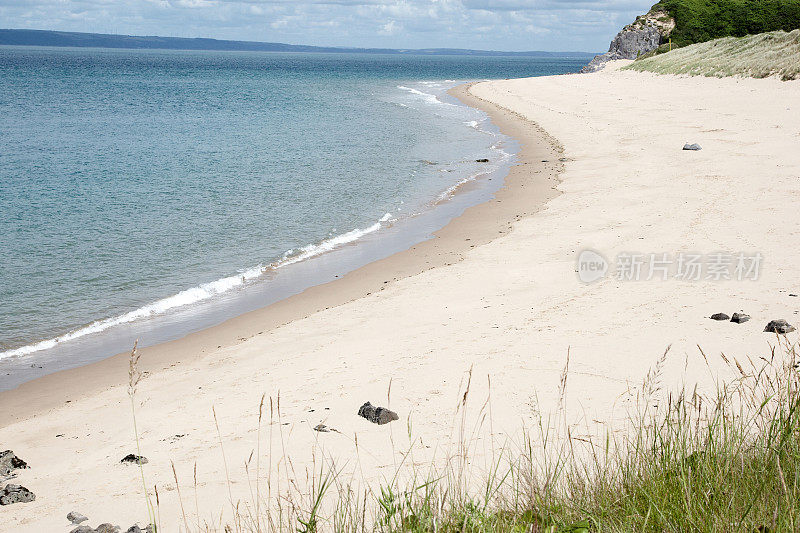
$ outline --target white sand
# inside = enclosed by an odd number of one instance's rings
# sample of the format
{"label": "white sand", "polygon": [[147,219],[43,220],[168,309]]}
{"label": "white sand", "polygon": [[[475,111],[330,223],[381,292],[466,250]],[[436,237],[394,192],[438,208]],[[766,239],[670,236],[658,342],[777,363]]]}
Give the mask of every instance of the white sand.
{"label": "white sand", "polygon": [[[761,332],[768,320],[780,317],[799,324],[800,288],[800,83],[773,80],[685,78],[616,71],[613,67],[599,73],[480,83],[471,92],[538,123],[562,143],[566,160],[558,195],[539,213],[513,222],[513,231],[466,252],[463,260],[387,284],[386,289],[147,375],[138,388],[137,413],[148,486],[158,485],[164,531],[177,531],[182,520],[169,461],[175,462],[189,523],[197,523],[193,469],[197,462],[197,507],[204,522],[230,512],[225,470],[211,411],[216,408],[235,499],[251,500],[243,465],[257,445],[257,414],[261,395],[267,393],[260,469],[264,486],[272,431],[273,456],[282,456],[280,430],[295,471],[272,473],[273,492],[286,488],[288,477],[302,486],[314,452],[318,466],[324,456],[360,479],[375,481],[392,475],[408,442],[408,418],[415,438],[421,439],[414,458],[422,468],[438,445],[440,457],[450,441],[459,385],[472,366],[472,412],[476,411],[487,395],[487,376],[491,376],[492,429],[497,440],[518,435],[521,427],[533,420],[532,404],[546,412],[554,409],[568,346],[571,354],[566,403],[573,419],[590,426],[622,416],[635,386],[671,343],[672,349],[665,366],[663,385],[711,378],[695,345],[699,343],[717,366],[719,352],[743,360],[767,353],[775,337]],[[0,429],[0,442],[33,465],[15,480],[38,494],[36,502],[3,508],[0,530],[22,532],[67,530],[66,513],[76,509],[90,517],[92,526],[108,521],[124,526],[147,521],[138,469],[118,464],[119,458],[135,450],[126,388],[117,385]],[[760,252],[764,257],[758,281],[601,281],[591,285],[580,283],[575,272],[575,255],[584,248],[596,249],[611,260],[619,253]],[[359,405],[367,400],[396,409],[402,420],[380,428],[354,416]],[[708,320],[710,313],[745,310],[754,319],[742,325]],[[269,425],[269,397],[275,401],[279,390],[283,424]],[[321,421],[341,432],[321,434],[310,429]],[[701,152],[681,151],[684,142],[699,142]],[[255,479],[256,456],[248,468]]]}

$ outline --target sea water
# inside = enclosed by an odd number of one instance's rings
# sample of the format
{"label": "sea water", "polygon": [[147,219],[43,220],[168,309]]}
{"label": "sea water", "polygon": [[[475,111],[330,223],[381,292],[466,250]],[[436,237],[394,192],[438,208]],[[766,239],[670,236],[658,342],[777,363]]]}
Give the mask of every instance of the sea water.
{"label": "sea water", "polygon": [[578,70],[586,58],[483,57],[118,50],[0,47],[0,388],[8,388],[46,372],[90,362],[123,350],[135,337],[147,344],[173,339],[269,303],[423,240],[479,196],[442,208],[459,185],[476,177],[500,173],[513,161],[513,143],[494,128],[483,113],[460,104],[445,92],[461,81],[568,73]]}

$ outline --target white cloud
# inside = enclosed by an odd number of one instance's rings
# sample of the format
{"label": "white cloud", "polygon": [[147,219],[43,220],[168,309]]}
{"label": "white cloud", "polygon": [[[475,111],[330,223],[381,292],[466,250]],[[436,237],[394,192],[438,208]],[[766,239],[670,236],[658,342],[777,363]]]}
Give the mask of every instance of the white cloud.
{"label": "white cloud", "polygon": [[650,7],[652,0],[331,0],[0,0],[0,19],[2,26],[73,31],[192,37],[198,36],[228,39],[269,41],[319,45],[410,48],[435,47],[483,48],[499,50],[574,50],[599,51],[607,49],[608,43],[619,28]]}
{"label": "white cloud", "polygon": [[382,25],[378,31],[378,34],[383,35],[395,35],[402,30],[402,26],[396,23],[396,21],[392,20]]}

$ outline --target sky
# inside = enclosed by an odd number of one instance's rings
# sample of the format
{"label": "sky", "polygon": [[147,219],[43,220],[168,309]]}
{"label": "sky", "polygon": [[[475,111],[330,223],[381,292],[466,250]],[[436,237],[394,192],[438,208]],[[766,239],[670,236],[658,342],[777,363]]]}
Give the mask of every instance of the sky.
{"label": "sky", "polygon": [[396,48],[463,48],[511,51],[575,51],[604,52],[619,29],[647,10],[657,0],[579,0],[575,1],[557,0],[0,0],[0,27],[141,35],[192,37],[278,42],[309,45]]}

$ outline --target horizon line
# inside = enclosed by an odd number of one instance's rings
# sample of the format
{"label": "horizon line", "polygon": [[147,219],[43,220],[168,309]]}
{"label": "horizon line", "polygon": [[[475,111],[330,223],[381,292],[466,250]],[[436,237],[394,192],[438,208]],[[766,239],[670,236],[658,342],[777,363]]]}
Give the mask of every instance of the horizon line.
{"label": "horizon line", "polygon": [[[448,52],[460,55],[531,55],[535,54],[554,55],[566,55],[570,54],[589,55],[597,54],[599,52],[575,51],[550,51],[542,50],[512,51],[441,47],[413,48],[397,48],[317,45],[295,44],[281,42],[222,39],[207,37],[180,37],[157,35],[142,35],[107,33],[21,28],[0,28],[0,46],[44,46],[67,47],[92,47],[90,43],[39,44],[28,42],[13,42],[3,39],[3,33],[32,33],[79,37],[94,37],[118,39],[117,44],[123,45],[125,39],[169,40],[176,44],[192,42],[212,44],[216,43],[227,48],[216,48],[220,51],[293,51],[346,53],[362,53],[429,54],[444,54]],[[167,49],[180,50],[185,48],[152,46],[165,43],[150,42],[151,46],[112,46],[110,48],[135,49]],[[216,50],[208,47],[191,47],[184,50]],[[126,44],[149,44],[132,42]]]}

